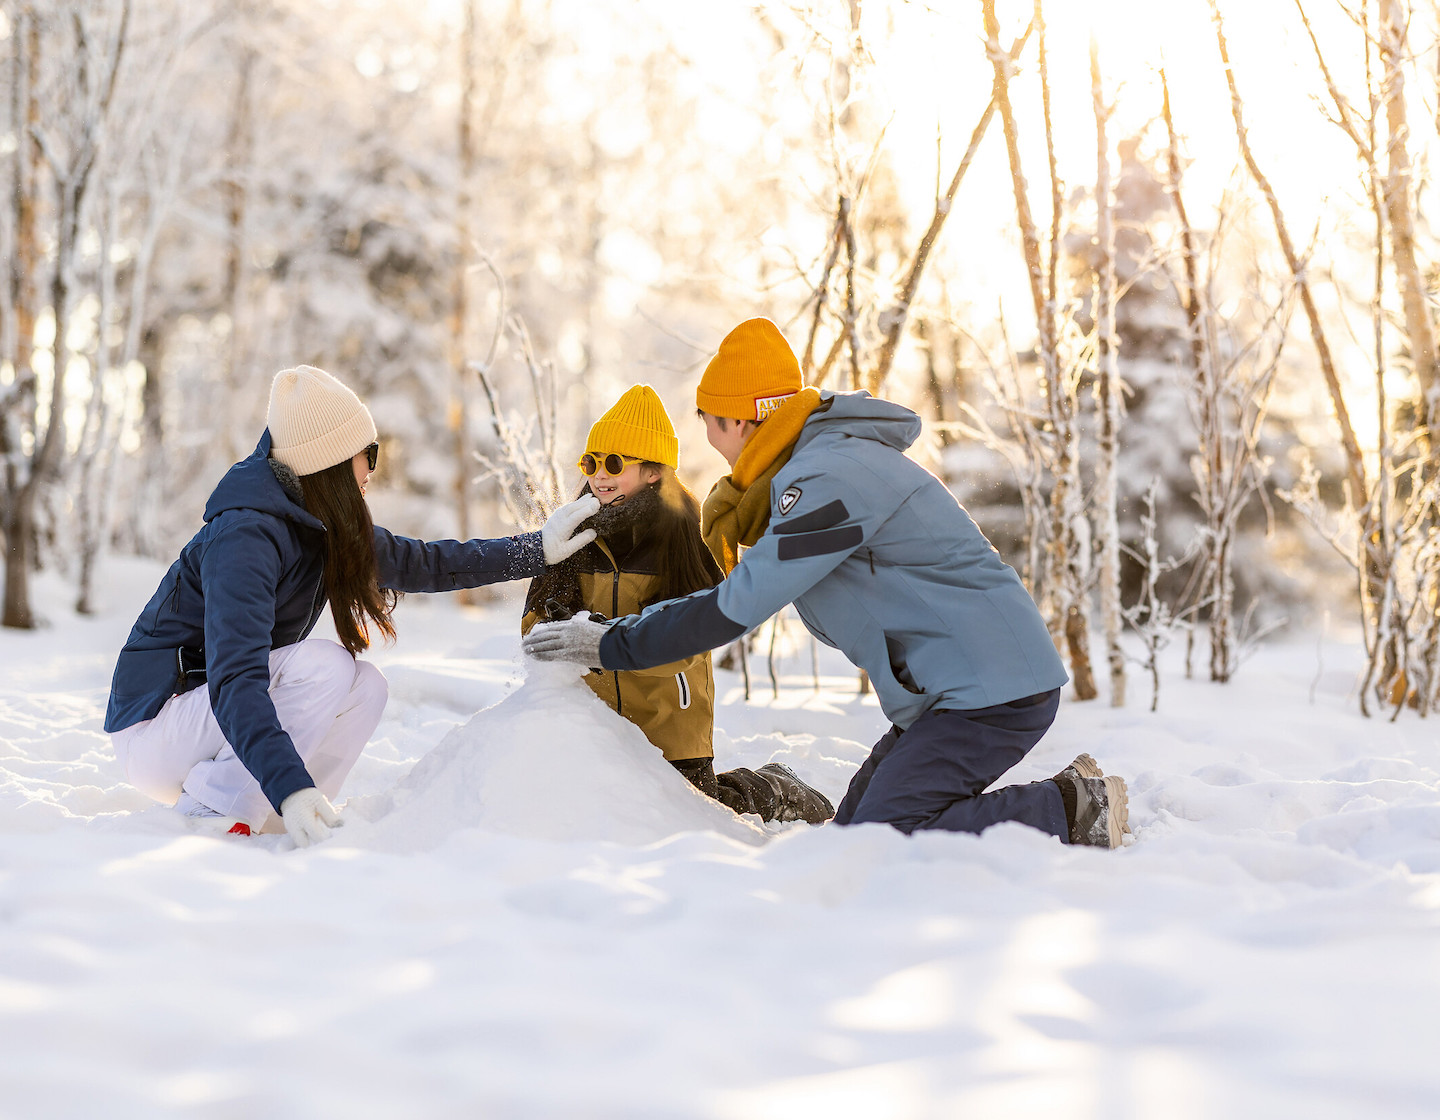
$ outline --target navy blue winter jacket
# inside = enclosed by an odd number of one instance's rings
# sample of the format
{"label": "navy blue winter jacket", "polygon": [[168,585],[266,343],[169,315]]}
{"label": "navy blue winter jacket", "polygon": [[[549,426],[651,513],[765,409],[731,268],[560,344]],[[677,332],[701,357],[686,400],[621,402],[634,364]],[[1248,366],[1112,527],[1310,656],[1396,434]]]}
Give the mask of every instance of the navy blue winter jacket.
{"label": "navy blue winter jacket", "polygon": [[[283,489],[268,461],[271,439],[267,429],[253,453],[228,471],[207,501],[204,526],[184,548],[135,623],[120,654],[112,682],[104,730],[110,733],[154,717],[170,697],[187,689],[184,670],[203,667],[216,720],[237,755],[275,808],[293,791],[315,785],[279,722],[269,692],[269,651],[298,642],[312,631],[327,601],[322,580],[326,528]],[[380,587],[405,592],[448,591],[534,576],[545,569],[539,532],[492,540],[428,542],[394,535],[376,526],[375,547]]]}

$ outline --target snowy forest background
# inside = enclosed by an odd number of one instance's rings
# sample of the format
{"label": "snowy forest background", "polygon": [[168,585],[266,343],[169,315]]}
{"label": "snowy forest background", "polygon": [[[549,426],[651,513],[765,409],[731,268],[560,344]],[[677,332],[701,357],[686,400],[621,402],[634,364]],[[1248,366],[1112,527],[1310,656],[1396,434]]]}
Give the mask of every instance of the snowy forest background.
{"label": "snowy forest background", "polygon": [[1084,4],[827,0],[704,5],[566,0],[6,0],[0,10],[0,510],[6,628],[35,628],[32,576],[63,574],[82,614],[103,604],[110,555],[169,560],[192,531],[213,482],[258,439],[273,372],[304,361],[338,373],[371,404],[385,445],[371,500],[379,522],[416,536],[502,535],[575,488],[574,456],[592,419],[631,383],[655,384],[681,432],[681,473],[701,494],[724,469],[692,418],[693,381],[726,329],[758,313],[781,324],[814,385],[867,389],[915,408],[928,422],[915,456],[946,480],[1032,589],[1068,659],[1076,696],[1152,704],[1164,645],[1189,642],[1188,671],[1227,681],[1262,634],[1281,625],[1356,627],[1369,659],[1358,702],[1367,713],[1428,712],[1440,701],[1440,552],[1436,545],[1440,369],[1436,352],[1433,158],[1440,135],[1439,5],[1388,0],[1188,3],[1155,13],[1129,0]]}

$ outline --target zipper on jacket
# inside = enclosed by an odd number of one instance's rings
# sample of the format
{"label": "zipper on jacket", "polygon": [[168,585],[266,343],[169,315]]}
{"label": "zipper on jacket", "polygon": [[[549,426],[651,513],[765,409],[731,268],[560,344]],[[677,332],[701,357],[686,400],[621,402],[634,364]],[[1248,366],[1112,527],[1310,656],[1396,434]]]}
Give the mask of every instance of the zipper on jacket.
{"label": "zipper on jacket", "polygon": [[[613,570],[612,585],[612,607],[611,616],[612,620],[618,616],[618,596],[621,574],[618,563],[612,559]],[[612,673],[616,691],[616,715],[623,715],[623,697],[620,685],[619,670]]]}
{"label": "zipper on jacket", "polygon": [[324,595],[324,563],[322,559],[315,595],[312,601],[312,607],[307,622],[300,635],[301,639],[311,631],[317,622],[320,611],[323,607]]}

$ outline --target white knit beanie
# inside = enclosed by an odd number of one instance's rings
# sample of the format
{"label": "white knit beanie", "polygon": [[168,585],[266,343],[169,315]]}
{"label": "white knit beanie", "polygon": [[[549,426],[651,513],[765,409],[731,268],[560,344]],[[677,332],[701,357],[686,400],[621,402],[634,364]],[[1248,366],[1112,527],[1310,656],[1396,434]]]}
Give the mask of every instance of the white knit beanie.
{"label": "white knit beanie", "polygon": [[378,432],[370,412],[354,392],[330,374],[313,366],[302,365],[279,372],[272,383],[268,413],[272,457],[301,476],[313,474],[352,458],[378,439]]}

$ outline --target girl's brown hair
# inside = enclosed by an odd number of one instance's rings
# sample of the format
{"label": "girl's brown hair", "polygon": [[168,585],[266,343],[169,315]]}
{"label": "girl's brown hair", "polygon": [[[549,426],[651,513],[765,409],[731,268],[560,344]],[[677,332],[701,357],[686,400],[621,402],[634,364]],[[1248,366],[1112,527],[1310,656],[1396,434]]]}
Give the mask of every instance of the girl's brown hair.
{"label": "girl's brown hair", "polygon": [[393,641],[396,633],[390,616],[399,597],[395,591],[379,589],[372,517],[356,480],[351,460],[347,459],[322,471],[300,477],[305,508],[326,526],[325,588],[339,642],[354,656],[370,646],[369,624],[373,622],[386,641]]}

